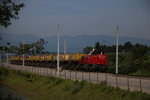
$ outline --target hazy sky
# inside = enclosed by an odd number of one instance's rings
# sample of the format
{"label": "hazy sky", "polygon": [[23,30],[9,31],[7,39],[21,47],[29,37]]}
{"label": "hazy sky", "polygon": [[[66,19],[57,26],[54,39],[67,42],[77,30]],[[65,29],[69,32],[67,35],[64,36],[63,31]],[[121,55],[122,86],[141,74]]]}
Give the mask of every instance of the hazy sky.
{"label": "hazy sky", "polygon": [[18,34],[35,34],[42,37],[44,36],[48,36],[55,35],[56,33],[56,24],[60,24],[61,30],[61,34],[64,35],[75,35],[86,34],[93,35],[102,34],[114,36],[115,34],[115,29],[116,25],[119,25],[120,29],[120,36],[138,37],[150,40],[150,0],[24,0],[24,2],[26,6],[21,10],[20,14],[20,18],[21,19],[12,21],[14,23],[6,29],[3,28],[2,31],[3,33]]}

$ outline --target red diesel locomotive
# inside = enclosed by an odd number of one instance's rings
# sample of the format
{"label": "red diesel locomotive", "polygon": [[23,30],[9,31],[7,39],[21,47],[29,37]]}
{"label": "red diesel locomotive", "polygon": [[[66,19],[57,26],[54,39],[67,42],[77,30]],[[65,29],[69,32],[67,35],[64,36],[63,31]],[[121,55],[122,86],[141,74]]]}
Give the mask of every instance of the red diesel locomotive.
{"label": "red diesel locomotive", "polygon": [[106,71],[107,69],[107,56],[102,53],[103,52],[98,52],[94,50],[92,51],[91,52],[91,53],[85,56],[82,56],[80,62],[79,60],[80,68],[84,70],[95,71]]}

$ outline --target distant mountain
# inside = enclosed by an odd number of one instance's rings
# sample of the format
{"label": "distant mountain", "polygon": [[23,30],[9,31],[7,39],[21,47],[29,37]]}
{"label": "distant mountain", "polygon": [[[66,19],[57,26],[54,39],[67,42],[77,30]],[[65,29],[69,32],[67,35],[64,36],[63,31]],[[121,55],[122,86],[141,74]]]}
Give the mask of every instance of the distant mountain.
{"label": "distant mountain", "polygon": [[[114,45],[116,41],[116,38],[114,36],[100,35],[79,35],[75,36],[61,36],[60,39],[60,51],[63,52],[63,47],[65,38],[67,41],[67,52],[71,53],[74,52],[82,52],[84,47],[89,46],[93,46],[96,44],[94,43],[98,41],[102,44],[109,45]],[[24,39],[26,43],[31,43],[36,41],[40,39],[42,37],[34,36],[36,35],[26,34],[22,35],[10,34],[1,34],[1,35],[3,39],[3,40],[0,41],[0,45],[6,44],[6,42],[11,42],[13,44],[17,45],[21,42],[24,40],[22,39]],[[119,44],[123,44],[128,41],[129,41],[134,44],[137,43],[138,43],[150,46],[150,40],[143,39],[139,38],[131,37],[119,37]],[[56,36],[50,36],[48,37],[42,38],[49,42],[45,45],[45,46],[48,51],[52,52],[56,52],[57,48],[56,49],[57,45],[56,47],[57,43],[57,39]]]}

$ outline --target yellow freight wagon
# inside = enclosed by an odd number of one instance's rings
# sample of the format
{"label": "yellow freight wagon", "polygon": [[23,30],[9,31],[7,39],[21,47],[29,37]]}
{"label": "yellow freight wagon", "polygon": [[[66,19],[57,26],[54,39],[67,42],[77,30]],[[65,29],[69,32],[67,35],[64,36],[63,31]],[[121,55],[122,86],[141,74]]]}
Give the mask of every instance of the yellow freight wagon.
{"label": "yellow freight wagon", "polygon": [[[26,56],[24,57],[25,61],[25,65],[28,66],[44,67],[47,67],[56,68],[57,64],[57,54],[47,54],[43,55],[38,55]],[[82,59],[80,58],[86,54],[81,54],[77,53],[75,54],[61,54],[59,55],[60,67],[62,67],[68,69],[69,69],[75,65],[79,64],[79,61]],[[23,60],[24,59],[20,56],[15,56],[10,58],[12,64],[22,64]]]}

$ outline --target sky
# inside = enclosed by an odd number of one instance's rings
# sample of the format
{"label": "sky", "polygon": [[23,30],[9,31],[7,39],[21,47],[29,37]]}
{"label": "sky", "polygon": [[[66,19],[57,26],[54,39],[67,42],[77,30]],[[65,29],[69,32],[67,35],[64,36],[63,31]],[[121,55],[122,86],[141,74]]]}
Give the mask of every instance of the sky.
{"label": "sky", "polygon": [[11,34],[33,34],[42,37],[52,36],[56,35],[57,31],[56,30],[56,24],[60,24],[60,34],[63,35],[68,35],[73,36],[85,34],[88,35],[97,35],[101,34],[106,35],[115,36],[115,32],[117,24],[119,27],[119,32],[120,36],[137,37],[150,40],[150,0],[23,0],[25,7],[21,10],[19,15],[20,19],[18,20],[12,20],[12,25],[7,28],[8,29],[3,28],[1,29],[2,33]]}

